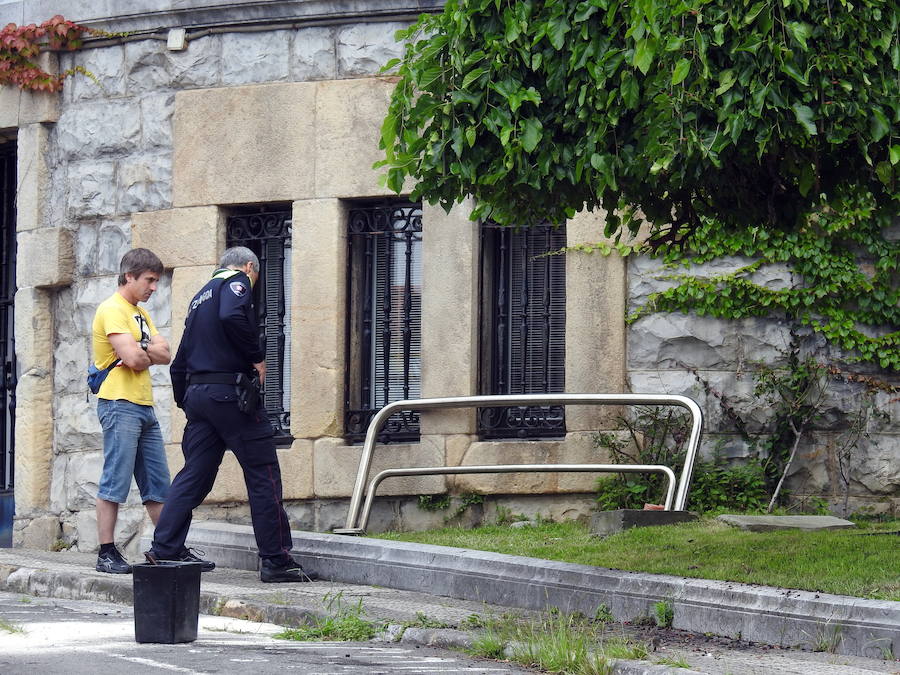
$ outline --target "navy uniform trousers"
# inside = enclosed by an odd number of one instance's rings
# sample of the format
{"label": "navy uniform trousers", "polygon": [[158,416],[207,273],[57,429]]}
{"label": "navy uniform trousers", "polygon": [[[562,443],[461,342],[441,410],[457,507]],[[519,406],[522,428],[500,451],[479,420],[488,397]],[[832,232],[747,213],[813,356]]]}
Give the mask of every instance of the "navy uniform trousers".
{"label": "navy uniform trousers", "polygon": [[271,425],[262,410],[253,415],[245,414],[238,409],[236,387],[228,384],[194,384],[187,387],[183,406],[188,420],[182,443],[185,464],[174,480],[154,533],[153,550],[161,559],[170,559],[182,552],[191,521],[193,509],[200,505],[212,488],[226,448],[233,451],[242,469],[248,494],[253,528],[260,557],[281,564],[289,561],[292,544],[288,519],[282,505],[282,485]]}

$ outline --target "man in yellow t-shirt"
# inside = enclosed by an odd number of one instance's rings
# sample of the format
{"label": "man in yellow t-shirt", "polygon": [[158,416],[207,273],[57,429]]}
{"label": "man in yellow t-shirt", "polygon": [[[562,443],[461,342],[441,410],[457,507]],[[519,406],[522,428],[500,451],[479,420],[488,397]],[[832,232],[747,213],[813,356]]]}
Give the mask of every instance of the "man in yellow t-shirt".
{"label": "man in yellow t-shirt", "polygon": [[103,572],[124,574],[131,573],[131,567],[115,546],[114,535],[119,506],[126,501],[133,475],[139,488],[142,500],[155,526],[169,489],[170,478],[161,431],[153,407],[153,398],[149,365],[167,365],[171,360],[169,346],[165,338],[159,334],[148,313],[137,304],[148,301],[156,288],[164,269],[160,259],[148,249],[138,248],[127,252],[121,260],[117,291],[97,307],[92,326],[93,361],[101,370],[115,363],[98,391],[98,413],[104,436],[104,460],[96,501],[96,515],[100,548],[96,569]]}

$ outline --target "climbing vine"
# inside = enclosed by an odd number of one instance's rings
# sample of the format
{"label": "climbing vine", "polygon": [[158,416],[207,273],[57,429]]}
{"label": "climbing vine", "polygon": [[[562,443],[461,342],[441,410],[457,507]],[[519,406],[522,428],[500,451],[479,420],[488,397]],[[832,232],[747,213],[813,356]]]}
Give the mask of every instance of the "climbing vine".
{"label": "climbing vine", "polygon": [[[689,240],[687,251],[671,249],[665,256],[676,286],[650,296],[647,303],[627,317],[630,323],[649,313],[661,311],[681,311],[727,319],[774,316],[813,331],[844,352],[843,360],[868,362],[890,371],[900,371],[900,240],[887,237],[892,222],[886,215],[877,216],[871,202],[847,196],[843,211],[824,210],[795,231],[770,230],[755,226],[728,232],[706,223]],[[754,261],[728,274],[713,276],[678,273],[678,268],[694,266],[727,256],[744,256]],[[785,267],[790,276],[790,284],[774,289],[754,280],[754,275],[772,264]]]}
{"label": "climbing vine", "polygon": [[98,32],[64,19],[60,14],[38,25],[32,24],[21,26],[11,23],[0,31],[0,85],[10,84],[25,90],[54,92],[61,89],[64,79],[75,72],[86,72],[81,68],[72,69],[60,74],[50,74],[38,65],[38,58],[44,49],[55,50],[75,50],[82,46],[85,33],[93,34]]}

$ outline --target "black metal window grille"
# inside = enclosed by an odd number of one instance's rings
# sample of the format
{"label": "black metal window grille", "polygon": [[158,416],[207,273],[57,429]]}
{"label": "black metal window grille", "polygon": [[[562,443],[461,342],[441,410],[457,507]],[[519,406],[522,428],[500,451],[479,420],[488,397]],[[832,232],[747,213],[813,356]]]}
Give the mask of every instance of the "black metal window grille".
{"label": "black metal window grille", "polygon": [[[489,223],[482,226],[482,294],[484,311],[481,336],[482,378],[481,390],[491,394],[563,393],[565,389],[565,255],[542,255],[566,247],[566,231],[564,226],[545,225],[516,229]],[[516,406],[505,408],[481,408],[478,413],[479,434],[485,439],[562,437],[565,433],[564,406]]]}
{"label": "black metal window grille", "polygon": [[289,301],[291,288],[291,252],[292,214],[289,206],[274,205],[266,207],[257,206],[233,212],[227,219],[227,247],[244,246],[254,251],[260,259],[260,275],[253,291],[260,334],[265,346],[266,377],[263,388],[264,405],[275,431],[276,442],[281,446],[293,441],[290,433],[290,345],[291,305]]}
{"label": "black metal window grille", "polygon": [[17,166],[15,141],[0,145],[0,362],[3,380],[0,390],[0,441],[4,445],[0,450],[0,521],[0,546],[12,546],[12,517],[14,509],[14,447],[17,370],[14,334],[14,299],[16,291],[15,272],[16,248],[16,210]]}
{"label": "black metal window grille", "polygon": [[[401,202],[355,205],[348,212],[348,273],[347,378],[345,388],[345,438],[351,442],[363,441],[370,420],[384,405],[399,400],[421,397],[421,300],[422,278],[422,213],[420,204]],[[402,411],[391,416],[379,437],[380,442],[414,442],[419,440],[419,413],[412,411]]]}

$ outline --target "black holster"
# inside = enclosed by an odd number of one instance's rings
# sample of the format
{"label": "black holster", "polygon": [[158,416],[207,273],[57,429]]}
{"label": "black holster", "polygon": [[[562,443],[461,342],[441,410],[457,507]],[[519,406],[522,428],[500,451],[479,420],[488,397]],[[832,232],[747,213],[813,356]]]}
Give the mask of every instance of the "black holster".
{"label": "black holster", "polygon": [[237,404],[240,411],[246,414],[254,414],[259,407],[261,396],[259,377],[255,374],[251,377],[239,372],[236,377],[236,383],[238,394]]}

